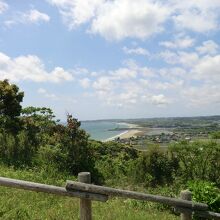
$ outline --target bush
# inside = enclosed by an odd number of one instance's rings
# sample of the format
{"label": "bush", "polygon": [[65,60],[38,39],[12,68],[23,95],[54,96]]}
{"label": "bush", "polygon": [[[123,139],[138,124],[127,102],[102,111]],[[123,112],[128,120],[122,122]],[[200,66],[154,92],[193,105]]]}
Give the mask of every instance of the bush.
{"label": "bush", "polygon": [[141,154],[139,158],[135,161],[133,166],[132,175],[136,183],[143,183],[146,185],[155,186],[157,185],[170,184],[172,183],[174,179],[174,175],[175,171],[178,167],[178,162],[175,157],[171,157],[166,153],[165,153],[157,146],[153,146],[153,147],[149,149],[149,151],[144,154],[144,153]]}
{"label": "bush", "polygon": [[38,166],[42,167],[45,170],[50,170],[52,169],[57,170],[60,172],[64,172],[65,170],[65,169],[64,165],[66,160],[65,156],[66,155],[62,153],[60,148],[59,145],[53,145],[55,146],[50,145],[46,145],[41,147],[40,146],[36,159]]}
{"label": "bush", "polygon": [[18,134],[14,135],[9,133],[3,132],[0,133],[0,158],[2,162],[8,165],[23,166],[31,165],[32,163],[33,158],[36,154],[36,150],[35,146],[33,146],[26,132],[21,130]]}
{"label": "bush", "polygon": [[218,189],[214,183],[206,181],[201,181],[197,180],[199,181],[192,181],[188,182],[188,186],[193,195],[193,200],[197,202],[205,203],[209,206],[209,210],[216,212],[220,212],[220,189]]}
{"label": "bush", "polygon": [[177,176],[181,177],[183,182],[187,182],[189,180],[198,180],[196,179],[210,181],[216,183],[219,187],[220,183],[220,144],[213,142],[193,142],[191,143],[184,141],[183,142],[171,145],[169,148],[169,152],[179,160],[179,168],[177,174]]}
{"label": "bush", "polygon": [[108,142],[104,143],[96,141],[90,141],[90,148],[92,149],[92,153],[94,157],[95,163],[95,165],[101,175],[104,177],[105,183],[116,186],[122,184],[122,185],[126,185],[128,184],[129,170],[132,165],[133,165],[132,161],[134,161],[138,156],[137,151],[134,149],[130,147],[125,146],[125,145],[113,142]]}

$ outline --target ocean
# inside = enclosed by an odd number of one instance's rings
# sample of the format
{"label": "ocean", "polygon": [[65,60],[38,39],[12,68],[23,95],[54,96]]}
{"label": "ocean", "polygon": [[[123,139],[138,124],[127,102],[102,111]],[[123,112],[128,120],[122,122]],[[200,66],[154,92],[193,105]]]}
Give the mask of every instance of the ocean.
{"label": "ocean", "polygon": [[[90,136],[90,138],[101,141],[106,141],[104,140],[110,139],[117,136],[122,133],[124,133],[129,126],[125,123],[120,123],[109,121],[81,121],[81,128],[85,130]],[[115,131],[111,131],[111,129],[115,129],[116,128],[125,128],[125,130]]]}

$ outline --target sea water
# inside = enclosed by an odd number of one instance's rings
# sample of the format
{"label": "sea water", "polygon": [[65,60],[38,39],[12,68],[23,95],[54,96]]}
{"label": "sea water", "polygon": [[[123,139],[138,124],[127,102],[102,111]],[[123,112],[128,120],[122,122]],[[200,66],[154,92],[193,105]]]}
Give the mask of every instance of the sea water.
{"label": "sea water", "polygon": [[[129,126],[123,123],[119,123],[110,121],[82,121],[81,124],[81,128],[85,130],[90,136],[91,139],[100,140],[100,141],[104,141],[111,138],[119,135],[122,133],[124,133]],[[122,130],[115,130],[115,131],[112,129],[116,129],[119,128],[125,128]]]}

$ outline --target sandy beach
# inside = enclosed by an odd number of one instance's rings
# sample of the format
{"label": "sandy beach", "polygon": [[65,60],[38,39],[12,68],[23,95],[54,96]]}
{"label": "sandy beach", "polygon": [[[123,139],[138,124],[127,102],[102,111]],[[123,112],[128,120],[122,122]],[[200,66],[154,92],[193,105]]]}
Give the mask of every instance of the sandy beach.
{"label": "sandy beach", "polygon": [[121,140],[122,139],[126,139],[131,137],[135,137],[142,132],[141,131],[140,129],[131,129],[133,130],[128,130],[127,132],[120,135]]}
{"label": "sandy beach", "polygon": [[138,125],[136,124],[124,123],[122,124],[126,124],[129,128],[129,129],[126,133],[122,133],[120,136],[121,139],[127,139],[133,137],[135,137],[142,133],[142,127],[141,127]]}
{"label": "sandy beach", "polygon": [[104,141],[110,141],[114,140],[119,137],[121,139],[127,139],[132,137],[136,137],[137,135],[142,133],[141,127],[139,127],[139,126],[135,124],[125,123],[121,123],[119,124],[128,126],[129,130],[127,130],[113,137],[107,139]]}

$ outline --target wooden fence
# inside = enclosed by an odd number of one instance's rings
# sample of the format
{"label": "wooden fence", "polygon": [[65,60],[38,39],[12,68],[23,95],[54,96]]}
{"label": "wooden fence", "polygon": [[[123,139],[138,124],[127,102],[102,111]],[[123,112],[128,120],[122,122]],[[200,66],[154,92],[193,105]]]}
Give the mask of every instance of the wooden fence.
{"label": "wooden fence", "polygon": [[155,202],[164,204],[169,205],[174,207],[176,211],[181,213],[180,220],[191,220],[193,215],[195,215],[207,219],[220,219],[220,213],[209,212],[207,204],[199,203],[191,201],[192,199],[192,195],[190,191],[186,190],[181,192],[180,199],[173,198],[137,192],[106,187],[91,184],[91,177],[90,173],[86,172],[78,173],[78,182],[74,181],[67,181],[66,187],[60,187],[49,185],[19,180],[1,177],[0,178],[0,186],[4,186],[39,192],[54,194],[64,196],[75,197],[80,198],[80,220],[92,220],[92,213],[91,204],[92,200],[103,202],[106,202],[109,198],[109,196],[114,197],[120,197],[134,199],[138,200]]}

